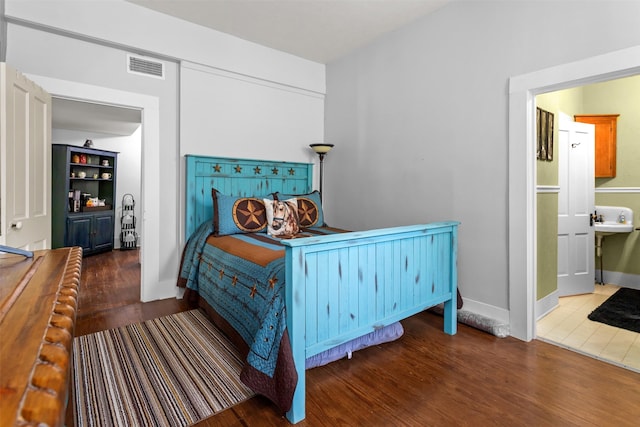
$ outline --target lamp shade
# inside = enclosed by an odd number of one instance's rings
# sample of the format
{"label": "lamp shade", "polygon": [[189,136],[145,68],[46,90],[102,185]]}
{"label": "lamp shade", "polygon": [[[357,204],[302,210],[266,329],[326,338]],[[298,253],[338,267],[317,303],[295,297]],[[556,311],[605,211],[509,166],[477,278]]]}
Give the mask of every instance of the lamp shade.
{"label": "lamp shade", "polygon": [[310,144],[310,146],[316,153],[321,154],[325,154],[329,152],[334,146],[334,144],[322,143],[317,143],[313,144]]}

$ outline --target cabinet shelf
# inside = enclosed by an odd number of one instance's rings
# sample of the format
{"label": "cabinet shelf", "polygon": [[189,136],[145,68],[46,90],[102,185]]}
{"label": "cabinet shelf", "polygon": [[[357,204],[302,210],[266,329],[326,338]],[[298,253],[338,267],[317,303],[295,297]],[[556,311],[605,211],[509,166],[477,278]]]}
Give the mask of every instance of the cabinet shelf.
{"label": "cabinet shelf", "polygon": [[76,163],[69,162],[70,166],[81,167],[89,168],[106,169],[113,169],[113,165],[106,166],[99,164]]}

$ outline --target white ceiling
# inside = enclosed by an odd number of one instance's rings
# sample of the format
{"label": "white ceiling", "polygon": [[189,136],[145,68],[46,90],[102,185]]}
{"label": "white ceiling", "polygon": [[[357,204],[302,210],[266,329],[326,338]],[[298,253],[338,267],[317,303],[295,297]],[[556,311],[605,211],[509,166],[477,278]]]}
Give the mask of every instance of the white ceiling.
{"label": "white ceiling", "polygon": [[126,0],[132,3],[250,41],[320,63],[327,63],[337,59],[387,33],[394,30],[455,0]]}
{"label": "white ceiling", "polygon": [[99,133],[124,136],[131,135],[141,124],[141,111],[135,109],[98,104],[60,98],[53,98],[52,115],[52,127],[55,129],[61,129],[83,131],[91,133]]}

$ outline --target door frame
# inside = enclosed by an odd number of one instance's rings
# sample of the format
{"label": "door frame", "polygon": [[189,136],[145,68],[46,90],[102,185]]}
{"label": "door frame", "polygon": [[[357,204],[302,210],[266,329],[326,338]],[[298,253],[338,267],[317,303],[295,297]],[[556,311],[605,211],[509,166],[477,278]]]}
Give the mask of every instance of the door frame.
{"label": "door frame", "polygon": [[71,99],[83,102],[98,103],[129,108],[140,109],[142,114],[141,151],[141,228],[143,242],[140,249],[141,269],[141,286],[140,293],[142,302],[149,301],[160,298],[175,297],[175,293],[171,295],[165,295],[159,287],[162,282],[159,276],[160,268],[159,248],[160,224],[159,216],[161,199],[159,183],[160,169],[159,150],[157,146],[159,142],[160,130],[159,98],[152,96],[42,76],[26,74],[28,78],[40,85],[54,97]]}
{"label": "door frame", "polygon": [[640,46],[636,46],[510,78],[509,83],[509,126],[508,153],[509,165],[508,170],[509,186],[508,193],[509,227],[508,247],[509,251],[509,310],[511,335],[525,341],[529,341],[535,338],[536,266],[537,241],[535,143],[535,95],[640,74]]}

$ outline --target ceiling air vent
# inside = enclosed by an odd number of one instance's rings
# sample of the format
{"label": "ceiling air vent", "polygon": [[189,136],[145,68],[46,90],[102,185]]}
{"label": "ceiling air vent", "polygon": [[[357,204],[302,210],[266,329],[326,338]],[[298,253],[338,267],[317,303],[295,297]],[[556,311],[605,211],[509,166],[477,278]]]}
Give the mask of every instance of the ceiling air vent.
{"label": "ceiling air vent", "polygon": [[129,73],[147,76],[157,78],[164,79],[164,63],[156,61],[151,60],[146,58],[129,54],[127,55],[128,71]]}

